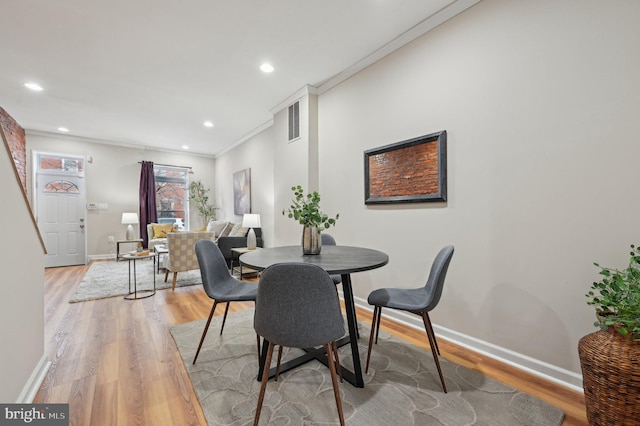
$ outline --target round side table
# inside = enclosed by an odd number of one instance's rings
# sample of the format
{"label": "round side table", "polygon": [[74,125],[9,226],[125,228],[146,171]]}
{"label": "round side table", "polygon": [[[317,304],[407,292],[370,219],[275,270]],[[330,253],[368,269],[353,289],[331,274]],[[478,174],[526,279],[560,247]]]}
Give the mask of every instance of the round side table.
{"label": "round side table", "polygon": [[[145,255],[129,254],[122,255],[121,258],[128,261],[129,272],[128,277],[128,283],[129,293],[123,297],[127,300],[134,300],[146,298],[153,296],[156,292],[156,259],[158,254],[155,252],[151,252]],[[153,258],[153,268],[152,272],[153,278],[153,289],[137,290],[136,260]],[[133,292],[132,289],[132,277],[131,266],[133,262]],[[143,293],[144,295],[139,295],[139,293]]]}

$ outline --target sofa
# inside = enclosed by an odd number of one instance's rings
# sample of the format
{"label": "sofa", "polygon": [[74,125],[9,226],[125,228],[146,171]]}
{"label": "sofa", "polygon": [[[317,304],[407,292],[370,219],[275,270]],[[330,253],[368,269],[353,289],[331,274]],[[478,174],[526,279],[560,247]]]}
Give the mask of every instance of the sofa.
{"label": "sofa", "polygon": [[[232,254],[231,249],[234,248],[247,246],[247,236],[249,229],[241,226],[241,223],[237,224],[227,221],[219,220],[217,221],[210,221],[207,227],[207,231],[213,232],[217,235],[216,242],[226,261],[230,269],[233,267],[232,262]],[[255,235],[256,233],[257,246],[263,247],[263,241],[261,232],[261,228],[254,228]]]}
{"label": "sofa", "polygon": [[[247,247],[247,238],[248,228],[244,235],[245,236],[225,236],[217,238],[217,244],[225,259],[231,270],[234,265],[232,263],[232,254],[231,249],[239,247]],[[263,240],[261,234],[261,228],[253,228],[256,235],[257,247],[263,247]]]}

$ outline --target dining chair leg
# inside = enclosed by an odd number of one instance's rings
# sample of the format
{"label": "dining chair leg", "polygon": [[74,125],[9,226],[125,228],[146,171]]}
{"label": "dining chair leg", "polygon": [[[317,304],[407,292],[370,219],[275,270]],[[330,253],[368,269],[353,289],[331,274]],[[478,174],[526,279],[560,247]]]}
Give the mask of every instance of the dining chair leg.
{"label": "dining chair leg", "polygon": [[369,340],[367,357],[365,369],[365,374],[367,374],[369,366],[370,359],[374,337],[376,334],[376,324],[378,324],[377,319],[381,312],[381,307],[375,305],[372,318],[370,338]]}
{"label": "dining chair leg", "polygon": [[380,328],[381,319],[381,316],[382,306],[377,307],[379,308],[377,320],[376,331],[375,342],[377,345],[378,341],[378,337]]}
{"label": "dining chair leg", "polygon": [[222,335],[224,327],[226,321],[227,315],[229,308],[231,302],[226,302],[226,306],[223,318],[222,323],[220,334],[221,335]]}
{"label": "dining chair leg", "polygon": [[431,349],[435,364],[436,364],[439,375],[443,389],[444,393],[447,393],[447,391],[444,379],[439,361],[438,354],[436,350],[437,345],[435,336],[432,330],[428,325],[428,317],[426,312],[421,314],[425,327],[426,332],[428,337]]}
{"label": "dining chair leg", "polygon": [[332,344],[332,349],[335,359],[336,368],[338,372],[340,378],[340,382],[344,384],[343,380],[342,371],[339,359],[338,352],[337,343],[334,341]]}
{"label": "dining chair leg", "polygon": [[167,268],[165,271],[165,275],[164,282],[167,282],[168,280],[169,271]]}
{"label": "dining chair leg", "polygon": [[200,351],[204,341],[206,335],[216,308],[218,302],[214,301],[212,308],[204,329],[200,341],[197,351],[194,357],[193,364],[195,364]]}
{"label": "dining chair leg", "polygon": [[175,290],[177,279],[178,272],[174,272],[173,276],[172,287],[172,291],[176,291]]}
{"label": "dining chair leg", "polygon": [[330,344],[325,344],[324,346],[328,359],[328,363],[331,375],[335,399],[341,426],[345,425],[344,417],[339,389],[336,375],[336,371],[334,361],[332,355],[332,351],[330,348]]}
{"label": "dining chair leg", "polygon": [[279,370],[281,362],[282,352],[282,345],[279,345],[278,349],[277,366],[276,364],[275,380],[273,381],[277,381],[279,377]]}
{"label": "dining chair leg", "polygon": [[431,335],[434,336],[434,344],[436,348],[438,355],[440,355],[439,347],[435,338],[435,334],[433,330],[432,324],[429,317],[428,312],[423,313],[425,314],[428,326],[431,331]]}
{"label": "dining chair leg", "polygon": [[257,343],[257,347],[258,361],[260,363],[261,348],[260,337],[256,332]]}
{"label": "dining chair leg", "polygon": [[270,342],[268,348],[267,355],[265,363],[263,370],[261,387],[259,395],[258,402],[256,409],[256,413],[254,419],[254,426],[258,425],[264,397],[265,396],[266,386],[268,381],[269,371],[271,361],[274,347],[274,344]]}

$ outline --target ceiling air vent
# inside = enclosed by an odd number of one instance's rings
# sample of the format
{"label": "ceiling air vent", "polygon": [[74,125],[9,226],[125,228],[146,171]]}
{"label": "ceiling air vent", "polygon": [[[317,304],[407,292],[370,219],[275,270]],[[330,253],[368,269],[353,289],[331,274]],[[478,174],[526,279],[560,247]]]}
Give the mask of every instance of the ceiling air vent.
{"label": "ceiling air vent", "polygon": [[288,141],[292,141],[300,137],[299,112],[299,101],[298,101],[288,107]]}

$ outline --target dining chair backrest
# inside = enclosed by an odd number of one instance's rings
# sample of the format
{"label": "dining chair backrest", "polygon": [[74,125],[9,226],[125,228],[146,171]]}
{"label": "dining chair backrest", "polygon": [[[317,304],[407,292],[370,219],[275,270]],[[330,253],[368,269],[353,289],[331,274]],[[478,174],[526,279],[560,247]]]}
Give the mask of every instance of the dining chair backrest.
{"label": "dining chair backrest", "polygon": [[[323,232],[322,234],[321,232],[321,242],[323,246],[328,246],[330,245],[335,246],[336,242],[333,236],[329,234]],[[331,275],[332,280],[335,285],[340,284],[342,280],[341,275],[337,274],[333,274],[335,275]]]}
{"label": "dining chair backrest", "polygon": [[329,234],[323,232],[322,234],[321,232],[321,241],[323,246],[330,245],[336,245],[336,242],[333,236]]}
{"label": "dining chair backrest", "polygon": [[270,266],[263,271],[259,282],[255,308],[254,325],[256,332],[270,342],[281,346],[302,348],[323,345],[337,340],[344,335],[344,325],[339,303],[334,284],[327,272],[315,265],[300,263],[281,263]]}
{"label": "dining chair backrest", "polygon": [[195,250],[199,265],[204,290],[210,298],[217,299],[233,288],[239,281],[233,277],[230,273],[225,260],[221,252],[215,243],[208,239],[204,239],[198,241],[195,245]]}
{"label": "dining chair backrest", "polygon": [[451,246],[446,246],[440,250],[433,262],[425,288],[427,290],[426,295],[425,306],[423,312],[428,312],[435,308],[439,302],[442,292],[447,271],[454,252],[454,247],[450,245]]}

